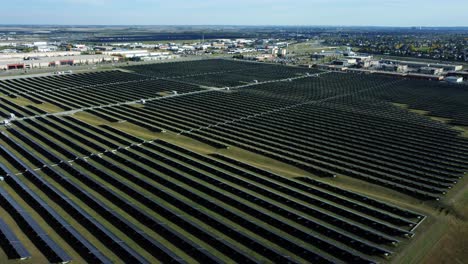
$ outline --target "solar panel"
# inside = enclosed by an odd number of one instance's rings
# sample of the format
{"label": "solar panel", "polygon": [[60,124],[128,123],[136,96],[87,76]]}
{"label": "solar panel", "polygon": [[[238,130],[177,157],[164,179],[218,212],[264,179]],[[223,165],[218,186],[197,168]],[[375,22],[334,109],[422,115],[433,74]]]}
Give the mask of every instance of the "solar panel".
{"label": "solar panel", "polygon": [[9,252],[11,252],[14,257],[14,258],[21,259],[26,259],[31,257],[31,255],[10,228],[4,221],[4,220],[0,218],[0,237],[7,240],[9,244],[5,245],[10,248],[4,251]]}
{"label": "solar panel", "polygon": [[[13,215],[18,224],[23,224],[28,235],[32,241],[37,246],[43,248],[47,248],[47,251],[44,250],[43,253],[47,255],[50,260],[56,262],[67,262],[71,261],[71,257],[54,241],[47,234],[29,214],[29,213],[22,208],[15,200],[11,198],[5,190],[0,189],[0,199],[7,203],[11,211],[10,213]],[[24,252],[22,248],[20,252]],[[17,242],[15,246],[18,246]]]}

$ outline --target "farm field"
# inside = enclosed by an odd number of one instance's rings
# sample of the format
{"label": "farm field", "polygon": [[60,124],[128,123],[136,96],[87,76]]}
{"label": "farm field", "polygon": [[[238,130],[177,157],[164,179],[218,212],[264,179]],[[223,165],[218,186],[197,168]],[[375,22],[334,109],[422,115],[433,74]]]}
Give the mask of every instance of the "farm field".
{"label": "farm field", "polygon": [[22,263],[177,263],[442,263],[445,258],[466,260],[466,253],[457,246],[468,244],[468,183],[465,176],[468,165],[468,89],[441,83],[400,79],[360,74],[328,72],[311,69],[217,59],[211,60],[136,65],[108,71],[0,80],[0,117],[11,121],[0,127],[0,199],[0,263],[16,263],[18,259],[24,259]]}

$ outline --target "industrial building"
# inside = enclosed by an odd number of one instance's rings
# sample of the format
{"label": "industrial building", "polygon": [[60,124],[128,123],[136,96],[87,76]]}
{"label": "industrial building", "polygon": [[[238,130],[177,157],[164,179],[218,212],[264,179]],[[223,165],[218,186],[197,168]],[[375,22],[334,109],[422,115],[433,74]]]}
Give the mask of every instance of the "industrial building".
{"label": "industrial building", "polygon": [[333,71],[347,71],[349,68],[345,66],[341,65],[336,65],[322,64],[318,64],[317,67],[319,69]]}
{"label": "industrial building", "polygon": [[393,60],[389,59],[385,59],[380,61],[381,64],[394,64],[398,65],[402,64],[406,65],[411,68],[418,68],[428,67],[441,68],[445,71],[459,71],[463,69],[463,65],[442,64],[436,63],[425,62],[409,61]]}
{"label": "industrial building", "polygon": [[50,57],[74,56],[77,56],[81,54],[81,52],[75,51],[53,51],[49,52],[40,52],[20,53],[6,53],[0,54],[0,60],[17,59],[33,58]]}
{"label": "industrial building", "polygon": [[380,69],[384,71],[400,72],[401,73],[408,72],[408,65],[398,64],[394,64],[380,63]]}
{"label": "industrial building", "polygon": [[333,58],[337,57],[342,56],[342,53],[340,53],[337,51],[323,51],[319,53],[314,53],[311,57],[316,60],[320,59],[329,58],[329,57]]}
{"label": "industrial building", "polygon": [[444,69],[439,67],[421,67],[419,70],[419,72],[423,74],[436,75],[441,75],[444,71]]}
{"label": "industrial building", "polygon": [[287,49],[285,48],[280,48],[278,52],[279,55],[283,56],[283,57],[287,55]]}
{"label": "industrial building", "polygon": [[164,55],[150,56],[140,57],[139,59],[143,61],[157,61],[162,60],[175,59],[180,58],[180,55],[172,54],[168,54],[170,55]]}
{"label": "industrial building", "polygon": [[367,68],[372,66],[373,65],[372,56],[368,55],[355,55],[351,56],[345,56],[346,59],[352,59],[356,60],[356,65],[361,68]]}
{"label": "industrial building", "polygon": [[113,56],[117,56],[128,59],[149,60],[157,60],[172,59],[180,56],[174,56],[171,52],[151,52],[147,50],[141,50],[143,49],[139,50],[121,50],[103,51],[102,54],[104,55]]}
{"label": "industrial building", "polygon": [[142,57],[150,55],[148,50],[112,50],[110,51],[103,51],[102,54],[112,56],[110,55],[116,56],[120,56],[125,58]]}
{"label": "industrial building", "polygon": [[94,49],[96,51],[111,51],[115,48],[112,46],[95,46]]}
{"label": "industrial building", "polygon": [[43,57],[32,59],[16,58],[4,59],[0,59],[0,70],[27,69],[39,68],[56,67],[67,65],[77,65],[96,64],[100,63],[117,61],[120,58],[106,55],[78,55],[76,56],[47,57]]}
{"label": "industrial building", "polygon": [[447,77],[444,80],[450,83],[462,83],[463,81],[463,77],[451,76]]}
{"label": "industrial building", "polygon": [[456,76],[461,77],[465,80],[468,81],[468,71],[458,71],[456,72],[449,72],[448,71],[447,76]]}
{"label": "industrial building", "polygon": [[423,80],[440,81],[441,81],[445,78],[443,76],[437,75],[424,74],[416,73],[408,73],[406,76],[407,78]]}
{"label": "industrial building", "polygon": [[349,72],[366,73],[378,75],[389,76],[404,78],[435,81],[441,81],[445,78],[442,76],[430,75],[426,74],[414,73],[407,73],[391,71],[387,71],[371,70],[355,68],[346,68],[346,71]]}

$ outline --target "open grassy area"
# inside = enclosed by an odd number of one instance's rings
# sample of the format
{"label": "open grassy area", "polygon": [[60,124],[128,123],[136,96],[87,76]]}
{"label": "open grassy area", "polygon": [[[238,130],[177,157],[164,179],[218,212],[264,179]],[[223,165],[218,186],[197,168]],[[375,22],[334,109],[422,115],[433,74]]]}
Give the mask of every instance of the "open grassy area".
{"label": "open grassy area", "polygon": [[448,194],[441,202],[434,203],[429,207],[421,207],[428,216],[427,220],[419,229],[420,236],[415,237],[413,242],[408,244],[400,254],[394,259],[393,263],[465,263],[468,258],[468,253],[466,249],[468,245],[468,180],[464,179],[452,190]]}
{"label": "open grassy area", "polygon": [[468,127],[464,126],[455,126],[454,128],[462,132],[461,134],[463,137],[467,137],[468,139]]}

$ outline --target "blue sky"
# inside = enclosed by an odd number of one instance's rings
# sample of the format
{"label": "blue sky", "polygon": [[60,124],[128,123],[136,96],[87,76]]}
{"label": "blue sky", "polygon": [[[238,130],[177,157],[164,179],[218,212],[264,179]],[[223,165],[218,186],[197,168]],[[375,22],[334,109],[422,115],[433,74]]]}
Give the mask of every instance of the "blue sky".
{"label": "blue sky", "polygon": [[108,0],[18,0],[14,1],[2,0],[0,4],[0,24],[81,24],[110,25],[268,25],[363,25],[386,26],[468,26],[468,0],[318,0],[233,0],[229,1],[219,0]]}

